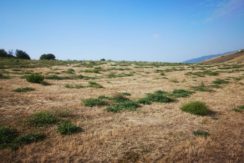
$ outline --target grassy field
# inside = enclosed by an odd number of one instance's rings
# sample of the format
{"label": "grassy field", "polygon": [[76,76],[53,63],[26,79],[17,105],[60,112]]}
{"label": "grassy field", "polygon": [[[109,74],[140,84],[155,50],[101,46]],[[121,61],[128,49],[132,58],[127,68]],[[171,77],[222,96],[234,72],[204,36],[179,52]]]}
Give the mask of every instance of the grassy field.
{"label": "grassy field", "polygon": [[220,64],[208,65],[194,64],[190,65],[184,64],[141,62],[87,61],[30,61],[10,59],[0,59],[0,157],[2,162],[151,162],[244,162],[243,150],[244,142],[243,136],[244,130],[243,108],[244,102],[244,64]]}

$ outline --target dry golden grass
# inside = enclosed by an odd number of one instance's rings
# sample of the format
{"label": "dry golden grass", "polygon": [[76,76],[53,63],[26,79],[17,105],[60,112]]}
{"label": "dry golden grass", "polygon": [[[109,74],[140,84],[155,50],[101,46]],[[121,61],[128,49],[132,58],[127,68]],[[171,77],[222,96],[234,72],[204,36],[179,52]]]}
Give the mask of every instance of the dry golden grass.
{"label": "dry golden grass", "polygon": [[[229,77],[243,77],[243,70],[230,73],[223,72],[216,76],[196,77],[185,75],[185,73],[193,71],[190,66],[185,65],[182,71],[177,71],[165,72],[165,77],[154,71],[161,68],[163,70],[172,68],[172,66],[154,67],[147,68],[143,67],[139,68],[131,64],[122,68],[131,68],[127,71],[117,70],[101,71],[100,74],[80,72],[85,66],[79,67],[75,64],[67,66],[54,66],[51,68],[27,68],[22,70],[30,70],[43,73],[57,72],[61,75],[68,75],[64,73],[70,68],[74,69],[76,73],[89,76],[97,76],[97,78],[90,80],[101,84],[104,88],[94,88],[86,87],[78,89],[73,89],[65,88],[65,84],[76,84],[87,85],[89,80],[80,79],[72,80],[45,80],[52,85],[45,86],[38,84],[29,83],[18,75],[7,69],[10,73],[11,79],[6,79],[0,80],[0,125],[12,126],[22,132],[41,131],[48,135],[46,140],[24,146],[15,151],[8,149],[1,149],[0,154],[1,162],[151,162],[244,162],[244,141],[243,137],[244,127],[243,113],[234,112],[232,109],[237,106],[244,105],[244,91],[243,78],[239,81],[235,81],[231,79],[229,84],[217,89],[213,92],[197,92],[189,97],[183,98],[179,98],[176,102],[164,104],[160,103],[154,103],[150,105],[144,105],[135,111],[125,111],[117,113],[106,112],[106,107],[96,107],[90,108],[83,105],[81,100],[89,98],[95,98],[102,95],[108,96],[112,96],[120,92],[127,92],[131,94],[130,99],[136,99],[144,97],[146,93],[151,93],[158,90],[171,91],[175,89],[189,89],[193,86],[199,85],[202,81],[208,86],[217,78],[225,79]],[[27,117],[33,113],[40,111],[61,111],[67,109],[72,112],[71,121],[84,129],[84,131],[70,136],[62,136],[57,133],[55,125],[47,128],[34,128],[26,125],[24,122]],[[200,117],[183,112],[179,109],[184,103],[195,100],[205,102],[216,114],[212,116]],[[108,78],[107,75],[112,72],[116,73],[131,72],[135,72],[132,76],[113,78]],[[192,132],[199,129],[207,130],[210,135],[206,138],[194,136]],[[17,93],[12,91],[19,87],[30,87],[35,89],[35,91],[23,93]],[[121,66],[110,66],[116,64],[109,62],[100,66],[105,70],[111,68]],[[206,69],[218,70],[218,67],[214,66]],[[200,71],[200,66],[196,65],[195,71]]]}

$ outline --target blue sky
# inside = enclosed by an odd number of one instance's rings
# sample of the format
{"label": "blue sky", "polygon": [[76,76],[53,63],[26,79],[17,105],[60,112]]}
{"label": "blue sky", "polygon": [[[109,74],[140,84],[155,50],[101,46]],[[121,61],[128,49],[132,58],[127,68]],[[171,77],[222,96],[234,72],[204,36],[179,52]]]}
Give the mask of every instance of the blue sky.
{"label": "blue sky", "polygon": [[94,60],[103,58],[117,60],[167,61],[168,62],[177,62],[204,55],[219,53],[244,48],[244,0],[0,0],[0,47],[7,50],[16,49],[21,49],[27,52],[33,58],[37,59],[42,53],[54,53],[58,59],[90,59]]}

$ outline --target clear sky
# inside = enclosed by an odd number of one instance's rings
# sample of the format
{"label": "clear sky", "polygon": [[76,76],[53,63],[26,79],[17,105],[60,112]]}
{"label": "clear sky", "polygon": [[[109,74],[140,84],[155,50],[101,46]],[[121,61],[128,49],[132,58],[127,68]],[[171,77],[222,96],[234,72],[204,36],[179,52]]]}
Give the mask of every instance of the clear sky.
{"label": "clear sky", "polygon": [[58,59],[98,59],[129,60],[162,61],[177,62],[204,55],[219,53],[244,48],[244,0],[0,0],[0,47],[7,50],[14,49],[20,49],[25,51],[33,58],[37,58],[44,53],[54,53]]}

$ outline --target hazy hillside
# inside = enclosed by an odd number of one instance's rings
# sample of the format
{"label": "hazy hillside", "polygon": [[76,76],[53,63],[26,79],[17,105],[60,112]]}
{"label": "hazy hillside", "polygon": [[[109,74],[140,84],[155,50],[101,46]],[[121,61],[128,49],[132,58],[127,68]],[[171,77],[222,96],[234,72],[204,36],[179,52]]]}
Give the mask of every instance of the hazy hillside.
{"label": "hazy hillside", "polygon": [[226,63],[224,62],[233,63],[244,63],[244,50],[241,50],[237,52],[236,53],[222,56],[212,59],[202,62],[208,64],[221,63]]}
{"label": "hazy hillside", "polygon": [[195,58],[188,60],[184,61],[184,63],[200,63],[214,58],[225,55],[232,54],[238,52],[238,50],[234,50],[236,51],[232,51],[219,54],[215,54],[203,56],[196,58]]}

